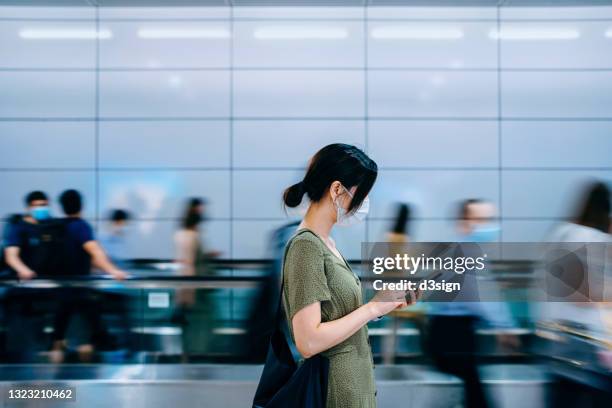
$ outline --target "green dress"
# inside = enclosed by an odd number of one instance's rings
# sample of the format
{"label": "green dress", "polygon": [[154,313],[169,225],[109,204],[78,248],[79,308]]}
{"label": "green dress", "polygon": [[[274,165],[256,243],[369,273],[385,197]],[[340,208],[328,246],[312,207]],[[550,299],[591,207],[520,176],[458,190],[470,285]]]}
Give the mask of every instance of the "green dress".
{"label": "green dress", "polygon": [[[283,265],[284,293],[283,299],[286,314],[293,337],[291,323],[294,315],[304,307],[316,302],[321,302],[321,322],[337,320],[362,306],[362,293],[360,281],[345,261],[338,258],[326,245],[319,236],[306,229],[300,229],[287,244]],[[330,360],[327,403],[328,408],[344,407],[349,408],[376,407],[375,384],[373,373],[374,367],[366,325],[349,338],[321,354]]]}

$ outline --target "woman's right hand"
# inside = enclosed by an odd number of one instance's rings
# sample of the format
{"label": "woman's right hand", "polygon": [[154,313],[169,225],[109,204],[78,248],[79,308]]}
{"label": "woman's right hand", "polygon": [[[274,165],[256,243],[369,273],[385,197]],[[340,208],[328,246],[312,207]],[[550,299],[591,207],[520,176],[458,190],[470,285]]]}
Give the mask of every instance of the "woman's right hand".
{"label": "woman's right hand", "polygon": [[403,308],[408,306],[406,300],[406,293],[403,291],[377,291],[376,295],[367,303],[367,305],[371,311],[372,315],[372,320],[383,316],[398,308]]}

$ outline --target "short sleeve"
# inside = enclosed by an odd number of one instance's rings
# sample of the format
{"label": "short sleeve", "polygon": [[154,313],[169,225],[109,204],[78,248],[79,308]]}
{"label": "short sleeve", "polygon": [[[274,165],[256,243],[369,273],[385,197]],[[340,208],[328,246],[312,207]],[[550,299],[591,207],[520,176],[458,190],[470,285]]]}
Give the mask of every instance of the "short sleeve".
{"label": "short sleeve", "polygon": [[308,239],[298,238],[291,242],[286,255],[283,271],[284,275],[286,309],[288,320],[291,321],[297,312],[306,306],[318,302],[328,301],[332,298],[328,287],[325,273],[324,256],[319,245]]}
{"label": "short sleeve", "polygon": [[74,227],[75,233],[75,237],[79,245],[83,245],[88,242],[94,240],[94,236],[93,231],[90,225],[87,222],[83,221],[82,222],[76,223]]}
{"label": "short sleeve", "polygon": [[18,224],[10,224],[10,223],[5,226],[6,230],[4,232],[5,243],[4,244],[5,247],[20,247],[24,244],[23,240],[22,227]]}

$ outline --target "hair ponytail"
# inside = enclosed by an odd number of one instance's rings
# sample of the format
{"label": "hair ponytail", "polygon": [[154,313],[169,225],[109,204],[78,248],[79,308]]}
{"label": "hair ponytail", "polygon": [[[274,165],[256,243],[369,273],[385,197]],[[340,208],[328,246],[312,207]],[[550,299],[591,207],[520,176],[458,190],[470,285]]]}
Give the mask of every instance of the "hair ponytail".
{"label": "hair ponytail", "polygon": [[295,184],[291,186],[284,191],[283,198],[284,204],[288,207],[294,208],[298,206],[301,202],[305,193],[305,186],[303,181]]}

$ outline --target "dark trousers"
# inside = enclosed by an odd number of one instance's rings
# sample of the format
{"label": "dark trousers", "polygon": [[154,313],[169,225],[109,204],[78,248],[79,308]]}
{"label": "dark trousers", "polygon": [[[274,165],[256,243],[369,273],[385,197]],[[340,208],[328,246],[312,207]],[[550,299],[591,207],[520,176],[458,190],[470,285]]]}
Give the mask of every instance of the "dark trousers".
{"label": "dark trousers", "polygon": [[65,340],[66,333],[71,319],[74,315],[81,314],[85,319],[89,327],[90,343],[97,346],[104,345],[108,338],[108,332],[102,320],[98,302],[96,301],[95,292],[86,288],[59,288],[56,293],[58,304],[58,308],[55,315],[53,337],[53,341]]}
{"label": "dark trousers", "polygon": [[440,371],[457,376],[464,382],[465,406],[469,408],[483,408],[489,406],[478,372],[476,358],[477,345],[475,327],[477,319],[470,316],[435,316],[430,319],[428,341],[430,354],[436,366]]}

